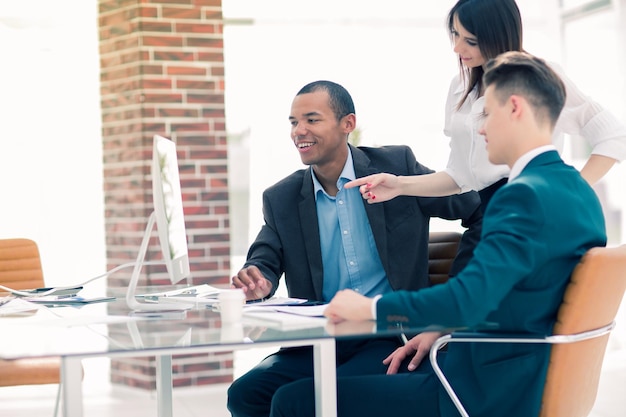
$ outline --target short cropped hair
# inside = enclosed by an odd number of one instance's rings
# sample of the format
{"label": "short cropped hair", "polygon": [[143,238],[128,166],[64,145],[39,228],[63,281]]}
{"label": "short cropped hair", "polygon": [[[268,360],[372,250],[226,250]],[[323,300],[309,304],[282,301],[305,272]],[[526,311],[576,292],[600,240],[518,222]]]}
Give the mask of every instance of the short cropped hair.
{"label": "short cropped hair", "polygon": [[485,88],[494,85],[497,98],[501,104],[513,94],[523,96],[534,107],[535,116],[541,122],[547,120],[553,128],[563,108],[566,98],[566,93],[564,84],[560,77],[541,59],[524,52],[506,52],[489,61],[486,65],[483,80]]}
{"label": "short cropped hair", "polygon": [[312,93],[318,91],[326,91],[329,97],[329,105],[335,116],[337,121],[339,121],[345,116],[349,114],[355,114],[355,107],[351,96],[347,90],[342,86],[334,82],[323,80],[312,82],[301,88],[297,95]]}

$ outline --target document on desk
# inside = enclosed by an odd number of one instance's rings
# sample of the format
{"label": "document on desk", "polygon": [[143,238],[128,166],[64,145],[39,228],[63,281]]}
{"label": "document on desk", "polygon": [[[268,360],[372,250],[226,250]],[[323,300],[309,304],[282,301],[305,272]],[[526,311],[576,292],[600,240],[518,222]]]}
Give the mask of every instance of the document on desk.
{"label": "document on desk", "polygon": [[37,310],[40,307],[22,299],[11,296],[5,297],[0,297],[0,316],[5,316],[17,314],[19,313]]}
{"label": "document on desk", "polygon": [[327,321],[323,314],[327,305],[314,305],[298,306],[276,305],[259,306],[254,304],[244,306],[243,318],[244,322],[252,322],[270,327],[277,327],[283,329],[296,329],[316,327],[321,327],[325,325]]}
{"label": "document on desk", "polygon": [[244,308],[244,313],[249,312],[280,312],[299,316],[314,317],[324,317],[324,312],[328,304],[314,305],[291,305],[269,304],[265,305],[253,304],[247,304]]}
{"label": "document on desk", "polygon": [[[201,290],[196,293],[185,293],[187,294],[174,293],[167,295],[158,295],[155,299],[154,295],[146,296],[146,300],[162,303],[182,303],[198,305],[204,305],[208,308],[217,308],[219,294],[222,290],[217,288],[204,285],[205,289]],[[247,305],[260,306],[289,305],[299,305],[308,301],[303,299],[288,297],[275,296],[264,301],[249,301]]]}
{"label": "document on desk", "polygon": [[116,297],[90,297],[72,296],[68,297],[64,296],[42,296],[38,297],[25,297],[21,299],[36,304],[42,304],[48,306],[79,306],[96,303],[114,301]]}
{"label": "document on desk", "polygon": [[274,296],[268,299],[248,301],[246,305],[250,307],[259,306],[295,306],[307,303],[307,299],[296,298],[290,297]]}
{"label": "document on desk", "polygon": [[138,295],[137,298],[144,298],[146,302],[163,303],[180,303],[202,305],[211,305],[217,303],[217,298],[222,289],[205,284],[198,285],[170,291]]}

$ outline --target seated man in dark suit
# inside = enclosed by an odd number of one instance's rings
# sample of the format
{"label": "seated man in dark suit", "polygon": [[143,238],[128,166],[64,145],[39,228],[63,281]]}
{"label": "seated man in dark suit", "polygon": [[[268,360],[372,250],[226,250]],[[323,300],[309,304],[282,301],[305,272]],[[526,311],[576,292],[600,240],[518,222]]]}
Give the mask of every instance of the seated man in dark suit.
{"label": "seated man in dark suit", "polygon": [[[550,334],[570,276],[583,254],[593,247],[606,245],[605,223],[599,199],[577,170],[563,162],[551,143],[551,133],[565,101],[565,91],[562,81],[543,61],[522,52],[509,52],[487,63],[484,76],[485,94],[485,113],[481,132],[485,137],[489,160],[495,164],[506,164],[512,169],[508,183],[495,193],[485,214],[481,239],[474,251],[474,256],[464,270],[446,283],[418,291],[398,291],[371,298],[346,289],[337,293],[324,313],[333,321],[374,319],[383,327],[397,323],[415,327],[436,324],[448,327],[474,327],[486,322],[496,322],[502,332]],[[471,416],[538,416],[550,351],[549,344],[450,344],[443,358],[443,371]],[[427,365],[409,373],[403,364],[400,374],[338,378],[338,416],[356,416],[409,415],[425,417],[458,416],[458,412],[431,369]],[[285,385],[275,393],[271,416],[314,416],[313,386],[310,379]],[[417,348],[410,342],[392,355],[391,364],[394,369]]]}
{"label": "seated man in dark suit", "polygon": [[[387,171],[399,175],[419,175],[433,172],[418,162],[408,146],[390,146],[375,148],[351,146],[347,139],[356,126],[355,108],[349,93],[340,85],[327,81],[317,81],[304,86],[294,98],[289,116],[292,141],[303,163],[310,167],[295,172],[266,190],[263,195],[263,210],[265,223],[249,251],[245,265],[232,280],[233,286],[243,288],[249,300],[271,297],[278,286],[280,277],[284,274],[289,296],[327,302],[340,290],[349,288],[368,296],[387,293],[398,289],[417,290],[428,286],[428,239],[430,218],[461,219],[466,230],[452,272],[457,273],[468,262],[480,233],[482,214],[478,195],[473,192],[451,197],[437,198],[404,197],[371,206],[362,199],[357,189],[343,189],[346,183],[358,177]],[[256,367],[233,383],[228,392],[228,408],[233,416],[268,416],[274,391],[284,384],[313,376],[312,348],[282,349],[266,358]],[[359,375],[385,372],[386,367],[380,362],[401,344],[398,337],[383,339],[367,339],[342,342],[337,345],[337,375]],[[433,336],[425,333],[422,337],[429,343]]]}

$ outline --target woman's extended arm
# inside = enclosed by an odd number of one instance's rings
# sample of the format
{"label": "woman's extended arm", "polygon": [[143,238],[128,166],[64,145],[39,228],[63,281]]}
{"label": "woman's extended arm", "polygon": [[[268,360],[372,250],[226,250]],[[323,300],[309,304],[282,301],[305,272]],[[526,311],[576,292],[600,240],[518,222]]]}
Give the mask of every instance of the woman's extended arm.
{"label": "woman's extended arm", "polygon": [[429,174],[409,176],[398,176],[386,173],[375,174],[348,182],[344,187],[349,188],[360,186],[360,191],[364,199],[370,203],[374,203],[387,201],[401,195],[409,196],[432,197],[438,197],[458,194],[461,190],[452,178],[444,171]]}

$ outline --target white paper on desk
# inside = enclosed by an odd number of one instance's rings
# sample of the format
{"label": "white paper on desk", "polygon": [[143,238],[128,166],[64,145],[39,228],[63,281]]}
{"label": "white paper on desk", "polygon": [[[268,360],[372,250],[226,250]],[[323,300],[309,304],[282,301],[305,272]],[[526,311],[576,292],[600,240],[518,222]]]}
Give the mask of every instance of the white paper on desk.
{"label": "white paper on desk", "polygon": [[[318,316],[295,314],[274,310],[269,307],[260,307],[252,309],[244,309],[243,318],[243,323],[252,323],[252,324],[278,328],[285,330],[290,329],[299,329],[319,327],[325,326],[327,322],[327,318]],[[318,306],[308,306],[311,307],[320,307]]]}
{"label": "white paper on desk", "polygon": [[324,312],[327,306],[328,305],[317,305],[297,306],[275,305],[265,305],[253,304],[244,306],[244,313],[251,312],[277,312],[309,317],[324,317]]}
{"label": "white paper on desk", "polygon": [[137,297],[144,298],[147,302],[160,303],[173,303],[193,305],[212,305],[217,303],[217,298],[222,289],[205,284],[195,286],[187,287],[180,289],[170,291],[153,293],[138,295]]}
{"label": "white paper on desk", "polygon": [[102,302],[114,301],[116,297],[91,297],[87,298],[78,296],[67,297],[63,296],[42,296],[38,297],[24,297],[23,299],[26,301],[37,304],[52,305],[69,305],[78,306]]}
{"label": "white paper on desk", "polygon": [[301,304],[307,302],[306,299],[287,297],[275,296],[263,301],[254,301],[245,306],[250,308],[258,306],[281,306],[288,305]]}
{"label": "white paper on desk", "polygon": [[188,298],[192,299],[197,298],[207,298],[212,297],[216,298],[218,294],[223,290],[206,284],[200,284],[202,285],[192,286],[174,290],[164,292],[160,292],[137,295],[137,297],[146,298],[153,298],[155,299],[163,297],[171,297]]}
{"label": "white paper on desk", "polygon": [[40,306],[34,304],[19,298],[15,298],[0,306],[0,316],[11,315],[24,312],[37,310]]}
{"label": "white paper on desk", "polygon": [[159,296],[156,301],[160,304],[167,303],[183,304],[192,305],[205,305],[208,307],[212,306],[218,303],[217,294],[213,295],[201,296]]}

